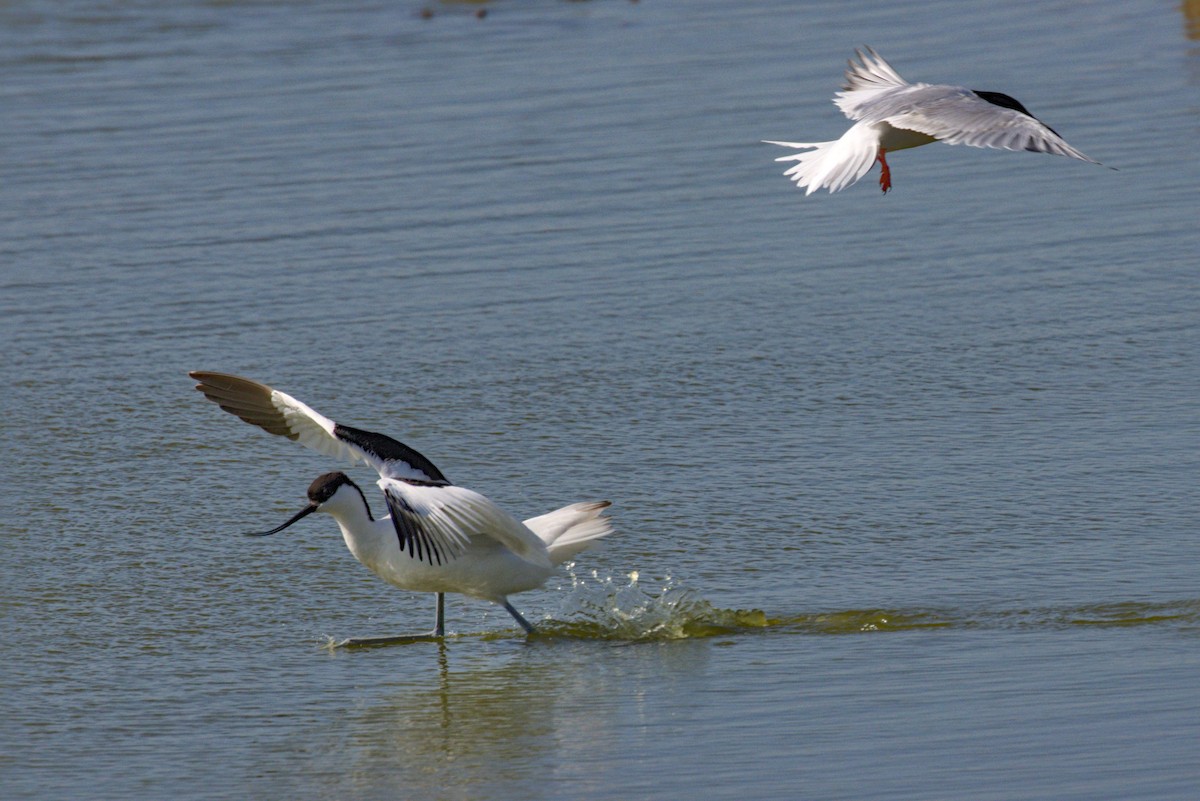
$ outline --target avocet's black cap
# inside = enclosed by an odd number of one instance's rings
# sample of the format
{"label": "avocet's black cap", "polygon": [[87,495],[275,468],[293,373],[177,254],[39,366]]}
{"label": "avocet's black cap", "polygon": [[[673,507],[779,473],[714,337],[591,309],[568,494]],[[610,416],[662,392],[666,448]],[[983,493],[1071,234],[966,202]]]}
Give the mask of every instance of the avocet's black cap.
{"label": "avocet's black cap", "polygon": [[346,485],[357,488],[353,481],[344,473],[339,470],[321,475],[313,481],[307,491],[307,495],[311,502],[319,505],[329,500],[341,486]]}

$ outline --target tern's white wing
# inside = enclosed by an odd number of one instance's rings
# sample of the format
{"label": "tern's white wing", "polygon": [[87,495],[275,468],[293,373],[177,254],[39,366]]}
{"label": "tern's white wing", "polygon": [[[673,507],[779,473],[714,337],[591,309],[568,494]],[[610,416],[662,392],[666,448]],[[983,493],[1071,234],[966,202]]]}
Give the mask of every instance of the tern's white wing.
{"label": "tern's white wing", "polygon": [[949,144],[962,144],[977,147],[1041,152],[1071,157],[1093,163],[1099,163],[1069,145],[1052,129],[1033,116],[1015,99],[1001,93],[972,90],[957,86],[906,82],[881,56],[868,46],[865,53],[856,50],[857,62],[850,60],[845,83],[834,101],[849,119],[871,123],[886,122],[894,127],[919,132]]}
{"label": "tern's white wing", "polygon": [[433,483],[448,484],[448,480],[428,459],[413,449],[387,436],[338,424],[287,394],[261,383],[235,375],[203,371],[195,371],[188,374],[198,381],[196,388],[226,411],[270,433],[288,437],[322,454],[353,463],[364,462],[386,477],[407,478]]}
{"label": "tern's white wing", "polygon": [[395,478],[381,478],[378,483],[384,494],[401,546],[410,556],[434,564],[441,564],[463,554],[473,537],[490,537],[527,562],[548,568],[552,566],[545,543],[528,528],[507,514],[488,498],[467,488],[451,485],[441,485]]}
{"label": "tern's white wing", "polygon": [[867,47],[867,55],[856,49],[857,64],[853,59],[849,61],[842,90],[835,95],[835,104],[852,120],[863,119],[863,107],[869,107],[872,101],[899,88],[911,86],[890,65],[871,48]]}
{"label": "tern's white wing", "polygon": [[1019,103],[1008,96],[997,93],[977,92],[962,87],[918,84],[880,93],[857,107],[860,120],[871,122],[886,122],[894,127],[922,133],[949,144],[962,144],[977,147],[1041,152],[1071,157],[1093,163],[1098,163],[1064,141],[1054,130],[1023,110]]}

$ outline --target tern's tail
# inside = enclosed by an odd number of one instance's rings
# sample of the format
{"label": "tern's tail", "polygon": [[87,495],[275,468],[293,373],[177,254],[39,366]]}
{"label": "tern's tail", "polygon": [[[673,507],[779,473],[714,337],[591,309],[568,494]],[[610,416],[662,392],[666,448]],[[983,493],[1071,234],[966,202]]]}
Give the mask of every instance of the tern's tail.
{"label": "tern's tail", "polygon": [[608,501],[576,503],[541,516],[525,520],[524,524],[546,543],[551,562],[557,565],[570,559],[588,547],[594,539],[608,535],[612,532],[611,521],[603,515],[603,510],[612,504]]}
{"label": "tern's tail", "polygon": [[807,152],[796,153],[774,159],[779,162],[796,161],[794,165],[784,172],[800,188],[807,188],[806,196],[824,187],[832,193],[852,185],[865,175],[874,163],[878,153],[878,141],[862,134],[855,125],[839,140],[816,143],[801,143],[770,141],[765,142],[791,148],[807,149]]}

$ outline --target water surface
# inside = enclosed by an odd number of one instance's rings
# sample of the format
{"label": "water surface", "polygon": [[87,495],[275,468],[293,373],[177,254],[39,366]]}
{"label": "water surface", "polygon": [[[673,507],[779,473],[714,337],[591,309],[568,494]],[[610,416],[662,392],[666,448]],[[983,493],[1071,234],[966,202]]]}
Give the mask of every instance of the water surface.
{"label": "water surface", "polygon": [[[1196,794],[1200,664],[1196,487],[1200,385],[1194,144],[1199,53],[1177,6],[994,4],[555,2],[420,4],[205,3],[9,4],[0,11],[0,338],[4,343],[3,676],[0,772],[5,798],[460,798],[1181,799]],[[282,523],[329,460],[240,424],[191,391],[187,369],[229,370],[272,383],[342,421],[391,434],[427,454],[447,475],[526,517],[578,500],[611,497],[618,534],[546,586],[513,601],[543,631],[525,639],[502,609],[452,597],[447,643],[335,651],[331,639],[426,629],[433,600],[392,590],[356,563],[324,518],[263,541],[238,535]],[[802,197],[759,139],[833,139],[847,124],[829,101],[853,47],[872,44],[909,80],[950,81],[1013,95],[1080,149],[1120,171],[1044,156],[931,145],[892,158],[894,192],[882,198],[870,177],[846,192]]]}

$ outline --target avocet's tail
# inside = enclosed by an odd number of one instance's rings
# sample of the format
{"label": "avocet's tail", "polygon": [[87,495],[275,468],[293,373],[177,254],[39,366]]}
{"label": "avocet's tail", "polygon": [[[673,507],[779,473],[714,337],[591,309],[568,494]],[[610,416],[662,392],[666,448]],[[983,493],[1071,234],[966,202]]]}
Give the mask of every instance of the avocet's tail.
{"label": "avocet's tail", "polygon": [[796,161],[794,165],[784,172],[799,188],[806,188],[809,195],[821,188],[827,188],[832,193],[852,185],[864,176],[874,164],[878,154],[878,140],[857,124],[851,127],[839,140],[816,143],[801,143],[770,141],[765,142],[791,148],[807,149],[807,152],[796,153],[774,159],[779,162]]}
{"label": "avocet's tail", "polygon": [[576,503],[546,514],[523,521],[524,525],[534,532],[547,546],[551,562],[557,565],[570,559],[588,547],[593,540],[612,533],[611,521],[603,515],[603,510],[611,505],[610,501]]}

